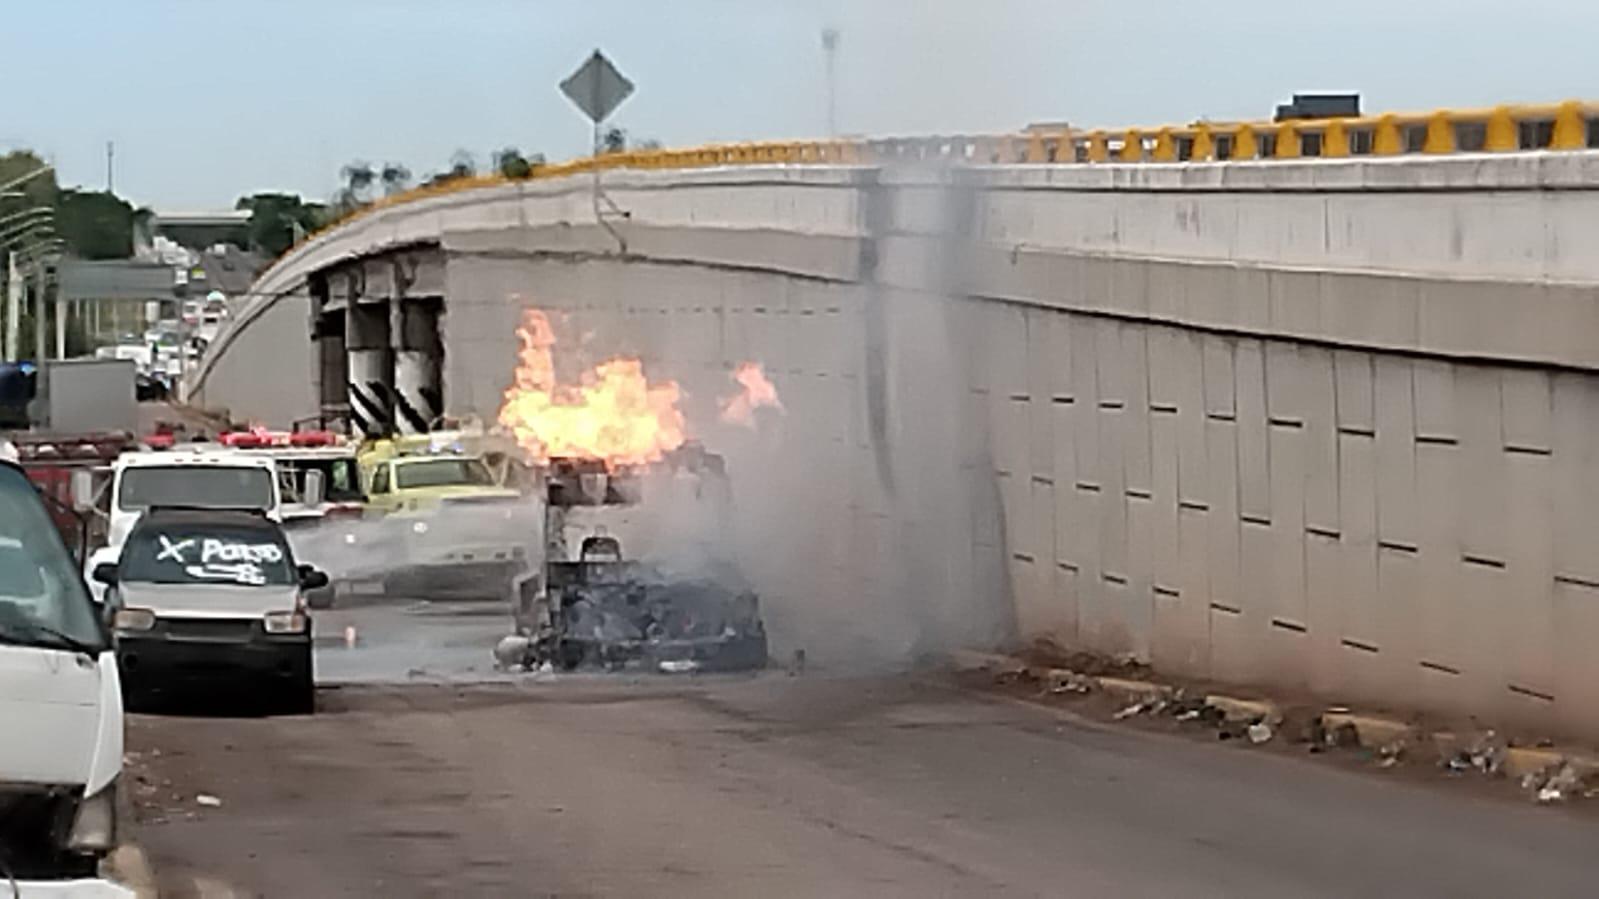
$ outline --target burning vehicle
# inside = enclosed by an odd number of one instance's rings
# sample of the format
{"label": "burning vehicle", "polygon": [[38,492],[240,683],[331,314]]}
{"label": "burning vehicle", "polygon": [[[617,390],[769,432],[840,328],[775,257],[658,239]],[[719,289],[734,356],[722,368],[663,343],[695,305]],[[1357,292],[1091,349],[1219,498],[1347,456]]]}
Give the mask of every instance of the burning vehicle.
{"label": "burning vehicle", "polygon": [[[688,424],[679,404],[683,393],[673,380],[651,381],[637,357],[615,356],[583,369],[575,382],[557,378],[554,327],[544,311],[524,310],[517,365],[498,418],[542,476],[534,492],[543,509],[542,560],[513,583],[515,630],[495,651],[501,666],[536,668],[647,668],[668,672],[762,668],[767,662],[767,637],[756,594],[745,586],[732,559],[729,482],[723,459],[688,438]],[[752,427],[757,408],[781,409],[775,390],[753,362],[731,373],[740,393],[722,404],[724,420]]]}
{"label": "burning vehicle", "polygon": [[[670,672],[749,670],[765,667],[768,659],[767,637],[756,594],[742,585],[733,566],[723,558],[726,542],[717,531],[725,521],[727,481],[722,459],[691,443],[669,453],[659,463],[615,469],[598,459],[553,458],[546,472],[545,564],[543,571],[526,574],[514,587],[516,634],[500,645],[501,664],[531,668],[642,668]],[[630,558],[631,547],[644,547],[643,556]]]}

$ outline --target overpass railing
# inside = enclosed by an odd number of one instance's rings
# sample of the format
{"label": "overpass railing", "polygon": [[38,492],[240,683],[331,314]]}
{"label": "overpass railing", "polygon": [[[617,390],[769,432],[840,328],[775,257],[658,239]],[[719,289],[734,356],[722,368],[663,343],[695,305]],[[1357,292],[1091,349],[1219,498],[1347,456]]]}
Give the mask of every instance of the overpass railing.
{"label": "overpass railing", "polygon": [[[871,165],[898,161],[990,165],[1214,162],[1404,156],[1410,154],[1494,153],[1537,150],[1564,151],[1599,148],[1599,103],[1570,100],[1559,104],[1519,105],[1308,120],[1209,122],[1151,127],[1079,129],[1068,127],[1041,127],[1008,134],[744,142],[677,149],[630,150],[532,167],[528,179],[556,178],[612,169],[679,169],[747,165],[802,164]],[[328,225],[329,229],[386,206],[524,179],[490,175],[458,178],[379,199]]]}

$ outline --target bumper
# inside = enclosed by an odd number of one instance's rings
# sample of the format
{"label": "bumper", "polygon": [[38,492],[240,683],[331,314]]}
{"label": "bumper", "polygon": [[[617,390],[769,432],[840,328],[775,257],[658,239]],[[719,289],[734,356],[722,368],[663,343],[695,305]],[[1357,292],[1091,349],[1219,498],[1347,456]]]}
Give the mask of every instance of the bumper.
{"label": "bumper", "polygon": [[309,682],[311,678],[311,640],[308,634],[276,636],[258,634],[247,640],[233,641],[198,640],[159,636],[118,635],[117,654],[124,689],[133,692],[159,691],[173,689],[227,686],[241,681],[294,683]]}
{"label": "bumper", "polygon": [[72,880],[50,881],[22,880],[17,882],[17,895],[22,899],[136,899],[137,893],[133,890],[108,880],[100,879],[74,879]]}
{"label": "bumper", "polygon": [[[82,787],[56,785],[0,783],[0,859],[19,880],[30,879],[49,884],[94,873],[97,861],[116,844],[117,789],[114,781],[92,797],[84,797]],[[0,896],[9,896],[4,870],[0,870]]]}

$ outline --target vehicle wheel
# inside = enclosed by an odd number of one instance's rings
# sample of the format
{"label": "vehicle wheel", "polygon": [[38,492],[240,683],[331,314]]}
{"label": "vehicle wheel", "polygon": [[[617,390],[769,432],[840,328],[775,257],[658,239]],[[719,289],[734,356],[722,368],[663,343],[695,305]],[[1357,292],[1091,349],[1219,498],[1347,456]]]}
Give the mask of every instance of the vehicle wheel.
{"label": "vehicle wheel", "polygon": [[314,685],[308,682],[302,683],[297,681],[283,687],[278,704],[278,713],[285,715],[311,715],[315,713],[316,697]]}
{"label": "vehicle wheel", "polygon": [[305,650],[305,659],[293,676],[285,681],[279,695],[278,706],[282,714],[293,715],[310,715],[315,713],[316,695],[310,647]]}

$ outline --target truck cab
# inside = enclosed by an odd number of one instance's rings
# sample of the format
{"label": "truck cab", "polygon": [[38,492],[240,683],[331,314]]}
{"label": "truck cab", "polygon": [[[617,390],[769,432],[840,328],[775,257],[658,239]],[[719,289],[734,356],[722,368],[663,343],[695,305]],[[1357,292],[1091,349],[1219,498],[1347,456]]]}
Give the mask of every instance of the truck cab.
{"label": "truck cab", "polygon": [[118,672],[109,635],[81,577],[33,487],[16,464],[0,460],[0,854],[10,871],[0,878],[0,894],[11,876],[21,895],[31,895],[92,878],[99,858],[114,848],[117,827],[116,785],[123,755],[123,710]]}
{"label": "truck cab", "polygon": [[[282,498],[281,521],[285,528],[293,530],[336,519],[358,519],[363,517],[366,501],[355,446],[337,434],[325,431],[303,431],[287,432],[252,429],[221,434],[218,439],[222,446],[273,459],[276,463],[279,488]],[[320,490],[311,486],[312,472],[320,473]]]}
{"label": "truck cab", "polygon": [[494,475],[480,455],[451,452],[397,452],[390,446],[366,453],[361,459],[370,516],[382,519],[381,538],[389,547],[403,550],[403,562],[385,575],[385,593],[431,597],[440,596],[503,597],[512,580],[528,567],[531,549],[537,547],[542,511],[536,498],[497,484]]}

